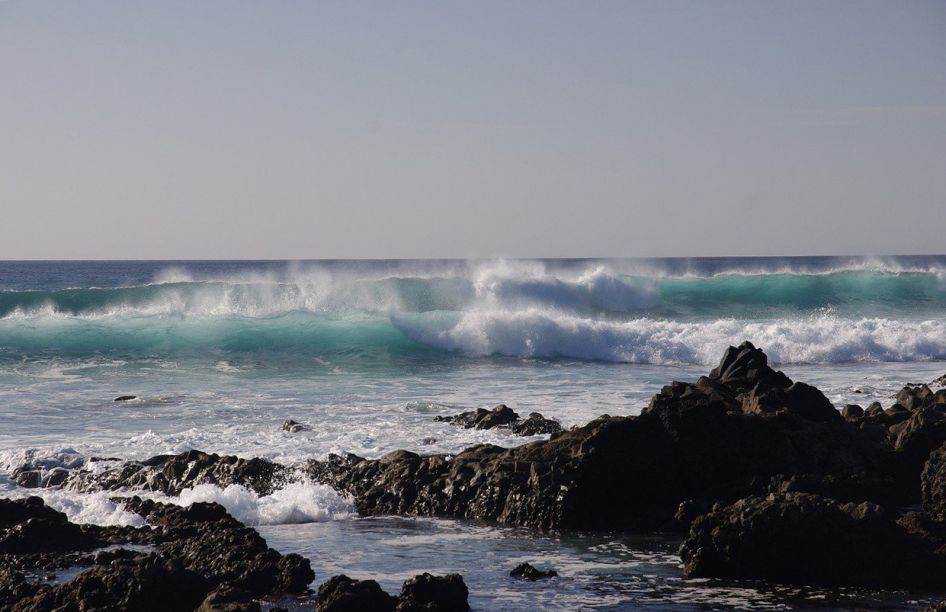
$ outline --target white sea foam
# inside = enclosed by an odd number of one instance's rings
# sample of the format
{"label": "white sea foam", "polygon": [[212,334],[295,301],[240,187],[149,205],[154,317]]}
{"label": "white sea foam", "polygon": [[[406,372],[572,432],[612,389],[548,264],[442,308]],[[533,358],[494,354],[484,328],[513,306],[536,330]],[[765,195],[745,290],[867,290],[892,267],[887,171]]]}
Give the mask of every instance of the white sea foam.
{"label": "white sea foam", "polygon": [[351,501],[338,493],[328,486],[301,480],[288,484],[269,495],[261,496],[241,485],[230,485],[224,488],[209,484],[204,484],[182,491],[180,496],[165,499],[179,505],[186,506],[196,502],[216,502],[225,507],[230,514],[247,525],[268,525],[319,522],[350,517],[355,511]]}
{"label": "white sea foam", "polygon": [[567,358],[634,363],[670,364],[675,363],[714,364],[727,346],[748,339],[761,346],[774,363],[818,363],[876,361],[914,361],[946,359],[946,320],[905,321],[876,318],[849,319],[828,314],[804,318],[757,321],[727,319],[699,322],[687,322],[641,318],[620,321],[588,318],[542,309],[530,308],[516,311],[500,310],[472,311],[465,313],[457,324],[447,329],[428,326],[409,319],[395,319],[402,332],[419,342],[472,355],[496,354],[534,358]]}

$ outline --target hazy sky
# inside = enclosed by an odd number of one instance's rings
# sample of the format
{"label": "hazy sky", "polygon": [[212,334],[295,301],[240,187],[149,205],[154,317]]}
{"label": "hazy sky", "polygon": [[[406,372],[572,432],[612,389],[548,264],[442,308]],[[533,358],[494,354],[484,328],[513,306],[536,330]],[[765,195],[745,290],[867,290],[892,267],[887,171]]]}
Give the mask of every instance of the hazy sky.
{"label": "hazy sky", "polygon": [[261,2],[0,1],[0,258],[241,258],[724,255],[946,253],[946,1],[744,2]]}

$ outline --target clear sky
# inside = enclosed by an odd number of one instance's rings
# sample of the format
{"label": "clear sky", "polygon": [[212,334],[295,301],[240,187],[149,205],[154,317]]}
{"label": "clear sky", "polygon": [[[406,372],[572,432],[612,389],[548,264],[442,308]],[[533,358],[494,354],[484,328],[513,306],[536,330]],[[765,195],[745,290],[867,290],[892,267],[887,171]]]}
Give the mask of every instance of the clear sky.
{"label": "clear sky", "polygon": [[896,1],[412,2],[0,1],[0,258],[310,258],[337,257],[615,256],[944,253],[946,243],[946,2]]}

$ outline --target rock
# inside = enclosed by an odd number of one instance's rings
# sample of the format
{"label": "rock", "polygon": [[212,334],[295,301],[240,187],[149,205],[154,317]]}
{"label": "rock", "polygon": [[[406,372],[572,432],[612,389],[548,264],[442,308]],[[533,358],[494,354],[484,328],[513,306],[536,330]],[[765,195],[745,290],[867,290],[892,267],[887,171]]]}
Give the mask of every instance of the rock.
{"label": "rock", "polygon": [[311,429],[307,426],[290,419],[285,421],[282,426],[282,430],[288,432],[295,433]]}
{"label": "rock", "polygon": [[858,420],[864,416],[864,411],[860,405],[854,404],[847,404],[842,410],[842,417],[848,420]]}
{"label": "rock", "polygon": [[206,483],[225,487],[231,484],[240,484],[261,495],[268,495],[285,482],[287,468],[271,461],[259,458],[245,459],[234,456],[222,456],[194,450],[176,455],[159,455],[141,462],[128,462],[107,470],[72,470],[64,480],[63,486],[73,490],[85,492],[123,489],[157,491],[170,495],[179,495],[183,489]]}
{"label": "rock", "polygon": [[[108,527],[71,524],[65,515],[47,507],[39,497],[18,500],[0,499],[0,609],[133,610],[259,610],[258,597],[287,593],[304,593],[314,577],[309,561],[295,554],[283,555],[269,548],[257,532],[234,519],[219,504],[197,503],[186,508],[133,497],[122,500],[127,510],[139,513],[150,524],[145,527]],[[20,573],[3,570],[12,564],[21,569],[57,569],[89,567],[75,579],[62,584],[28,583]],[[108,544],[151,544],[152,553],[123,549],[106,549],[90,554],[82,553]]]}
{"label": "rock", "polygon": [[67,521],[66,515],[47,506],[41,497],[32,496],[27,498],[15,500],[0,498],[0,528],[13,526],[31,519],[47,519],[57,521]]}
{"label": "rock", "polygon": [[135,395],[122,395],[117,397],[112,401],[117,402],[119,402],[133,400],[137,398],[137,396]]}
{"label": "rock", "polygon": [[946,555],[936,551],[936,545],[918,536],[916,532],[890,518],[881,507],[870,502],[844,504],[812,494],[791,493],[764,497],[750,497],[696,519],[681,549],[685,578],[708,577],[769,580],[794,584],[833,586],[854,585],[882,588],[946,588]]}
{"label": "rock", "polygon": [[[401,514],[471,518],[542,529],[606,529],[634,531],[673,527],[679,503],[690,499],[699,507],[710,507],[716,500],[728,503],[764,489],[774,475],[808,475],[843,479],[849,489],[866,482],[872,486],[849,494],[866,501],[878,491],[874,484],[890,476],[891,451],[845,420],[817,389],[791,380],[767,366],[764,353],[747,343],[737,348],[730,347],[718,368],[695,383],[672,383],[657,394],[639,417],[607,417],[543,440],[510,449],[489,445],[473,446],[454,456],[393,452],[378,460],[333,455],[326,461],[310,461],[306,469],[312,477],[352,496],[361,515]],[[893,493],[886,493],[882,503],[901,502]]]}
{"label": "rock", "polygon": [[143,516],[148,523],[160,528],[163,541],[155,550],[164,556],[180,560],[186,568],[206,578],[212,588],[224,585],[258,595],[273,593],[302,593],[314,578],[309,561],[295,554],[282,555],[267,546],[266,542],[254,529],[246,527],[228,514],[221,505],[213,503],[195,503],[185,508],[170,504],[163,504],[135,497],[125,500],[126,508]]}
{"label": "rock", "polygon": [[0,553],[22,554],[65,551],[91,550],[104,545],[102,541],[83,531],[81,527],[66,520],[62,520],[46,518],[30,518],[25,521],[7,529],[0,538]]}
{"label": "rock", "polygon": [[879,402],[875,401],[868,406],[864,414],[869,417],[875,417],[880,415],[884,412],[882,406]]}
{"label": "rock", "polygon": [[936,387],[946,387],[946,374],[945,374],[931,381],[930,385]]}
{"label": "rock", "polygon": [[394,612],[397,599],[384,592],[375,580],[354,580],[344,575],[338,575],[333,577],[319,587],[318,592],[318,603],[316,607],[316,612]]}
{"label": "rock", "polygon": [[511,577],[532,581],[554,577],[558,575],[555,570],[540,571],[528,563],[523,563],[514,568],[510,573]]}
{"label": "rock", "polygon": [[455,416],[438,416],[433,420],[461,426],[468,429],[472,428],[479,429],[491,429],[497,427],[508,427],[513,423],[519,420],[519,415],[503,403],[490,410],[481,408],[474,411],[465,412]]}
{"label": "rock", "polygon": [[544,418],[540,413],[532,412],[527,419],[514,423],[511,428],[512,432],[517,435],[528,436],[543,434],[551,434],[561,432],[563,429],[560,423],[556,420]]}
{"label": "rock", "polygon": [[244,590],[224,586],[213,591],[207,595],[196,612],[261,612],[261,607],[259,602],[254,600],[252,594]]}
{"label": "rock", "polygon": [[932,453],[925,465],[921,477],[921,486],[923,509],[937,520],[946,521],[946,442],[941,447]]}
{"label": "rock", "polygon": [[184,568],[180,562],[163,558],[154,554],[133,560],[116,560],[106,567],[97,567],[81,574],[70,582],[42,589],[32,597],[19,600],[10,609],[17,611],[44,609],[83,610],[91,609],[104,610],[136,610],[156,612],[166,610],[192,610],[198,607],[204,599],[206,592],[206,583],[200,576]]}
{"label": "rock", "polygon": [[468,602],[468,590],[460,574],[451,574],[444,576],[434,576],[428,573],[424,573],[405,582],[397,599],[396,612],[462,612],[470,609]]}
{"label": "rock", "polygon": [[437,416],[434,420],[440,422],[446,422],[466,428],[485,429],[503,428],[509,429],[516,435],[528,436],[542,434],[556,433],[562,431],[561,424],[554,420],[545,418],[540,413],[532,412],[527,419],[520,419],[519,415],[503,403],[490,410],[480,408],[474,411],[465,412],[454,416]]}

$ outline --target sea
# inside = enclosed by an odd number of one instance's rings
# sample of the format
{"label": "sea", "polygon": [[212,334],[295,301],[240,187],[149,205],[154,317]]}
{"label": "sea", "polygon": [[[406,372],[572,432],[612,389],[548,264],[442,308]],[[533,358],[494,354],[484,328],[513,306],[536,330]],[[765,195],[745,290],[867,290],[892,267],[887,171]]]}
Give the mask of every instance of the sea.
{"label": "sea", "polygon": [[[192,449],[276,460],[289,465],[348,451],[373,459],[398,448],[423,453],[456,453],[476,443],[516,446],[543,436],[520,438],[502,430],[468,430],[434,421],[434,417],[504,403],[523,415],[535,411],[571,427],[603,414],[636,415],[662,386],[674,380],[694,380],[713,367],[727,347],[749,339],[789,376],[818,386],[839,409],[848,403],[889,405],[904,383],[928,382],[946,373],[946,256],[744,258],[234,261],[6,261],[0,269],[0,497],[41,496],[76,522],[137,525],[142,521],[109,494],[19,488],[9,472],[26,461],[72,470],[94,456],[132,460]],[[338,573],[377,580],[390,592],[419,572],[464,574],[475,610],[585,609],[830,608],[921,609],[931,598],[921,593],[790,587],[762,583],[683,579],[678,554],[679,536],[566,531],[543,533],[470,521],[405,517],[358,518],[350,500],[302,478],[263,498],[242,487],[201,485],[165,502],[216,501],[260,532],[277,551],[301,553],[312,561],[317,585]],[[552,580],[527,584],[507,575],[522,561],[560,573]],[[289,418],[309,429],[291,434],[280,427]]]}

